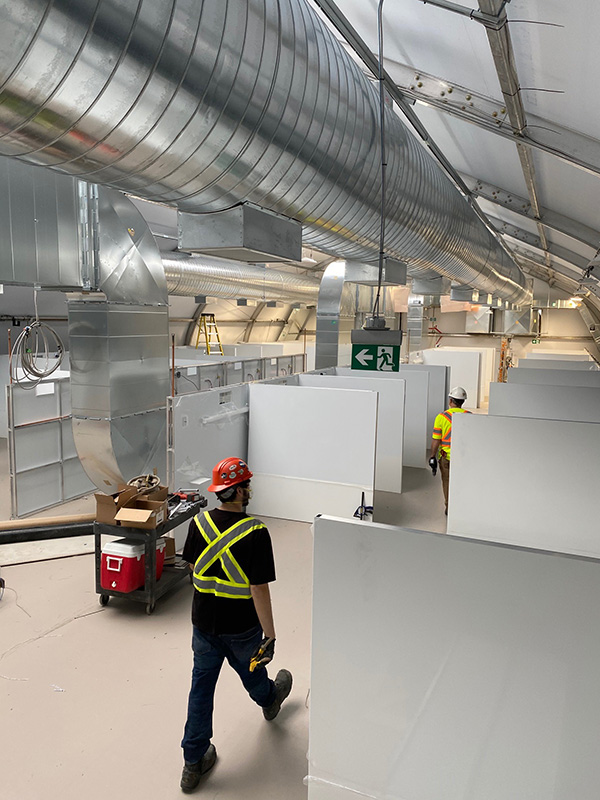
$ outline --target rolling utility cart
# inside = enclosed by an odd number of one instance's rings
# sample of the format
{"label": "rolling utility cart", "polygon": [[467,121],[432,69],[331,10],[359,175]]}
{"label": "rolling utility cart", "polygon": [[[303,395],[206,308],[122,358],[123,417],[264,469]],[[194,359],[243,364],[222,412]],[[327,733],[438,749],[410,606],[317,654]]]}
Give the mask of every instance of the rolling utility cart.
{"label": "rolling utility cart", "polygon": [[[199,501],[192,503],[180,512],[174,514],[154,529],[150,530],[94,522],[96,591],[99,595],[99,603],[104,606],[108,604],[110,597],[119,597],[144,603],[146,614],[152,614],[155,609],[156,600],[187,577],[191,580],[191,573],[187,563],[180,560],[173,566],[165,566],[158,582],[156,578],[156,557],[157,540],[166,533],[193,517],[208,504],[206,498],[201,497]],[[101,583],[102,557],[102,549],[101,538],[102,534],[117,537],[144,544],[145,570],[145,583],[143,587],[129,592],[125,592],[104,588]]]}

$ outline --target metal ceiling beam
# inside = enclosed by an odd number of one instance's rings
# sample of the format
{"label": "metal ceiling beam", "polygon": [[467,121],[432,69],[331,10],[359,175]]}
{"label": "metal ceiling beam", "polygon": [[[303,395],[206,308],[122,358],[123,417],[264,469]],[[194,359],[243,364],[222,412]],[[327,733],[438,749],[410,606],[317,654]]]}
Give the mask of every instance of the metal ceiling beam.
{"label": "metal ceiling beam", "polygon": [[[384,69],[382,73],[383,82],[387,93],[397,105],[430,152],[457,188],[464,196],[480,219],[495,237],[495,231],[471,195],[460,176],[431,137],[423,124],[402,91],[391,78],[388,72]],[[311,0],[319,8],[349,46],[365,65],[375,78],[379,79],[379,61],[341,11],[332,0]],[[498,243],[510,254],[501,237],[497,237]]]}
{"label": "metal ceiling beam", "polygon": [[[526,272],[532,276],[549,283],[550,286],[555,286],[568,293],[572,293],[578,290],[579,286],[578,281],[573,277],[553,269],[549,269],[543,262],[537,260],[534,256],[523,251],[515,251],[515,257],[521,268]],[[600,311],[600,299],[595,294],[591,294],[583,299],[583,303],[597,315]]]}
{"label": "metal ceiling beam", "polygon": [[[383,81],[387,92],[402,111],[427,147],[454,182],[468,198],[469,194],[459,175],[430,136],[425,127],[406,100],[402,91],[391,78],[387,72],[383,69]],[[375,78],[379,79],[379,61],[342,12],[332,0],[313,0],[313,2],[323,13],[363,62]]]}
{"label": "metal ceiling beam", "polygon": [[[509,28],[505,23],[498,29],[486,27],[486,32],[509,120],[515,133],[517,150],[529,197],[538,229],[540,239],[544,250],[548,250],[548,242],[544,228],[540,221],[540,208],[533,155],[529,147],[520,141],[527,127],[527,120],[520,92],[520,83],[516,67]],[[499,22],[506,23],[505,0],[479,0],[481,10],[486,14],[498,18]]]}
{"label": "metal ceiling beam", "polygon": [[[466,16],[481,23],[485,26],[496,30],[504,24],[496,15],[490,15],[479,10],[468,8],[454,3],[449,0],[419,0],[425,4],[433,5],[460,14],[458,15]],[[503,0],[504,3],[511,0]]]}
{"label": "metal ceiling beam", "polygon": [[524,261],[528,261],[538,267],[542,267],[548,274],[543,280],[548,280],[548,276],[553,276],[560,275],[568,279],[575,284],[575,288],[579,286],[581,279],[581,274],[574,269],[559,263],[552,262],[551,267],[547,265],[543,257],[532,252],[513,245],[512,250],[514,259],[520,264]]}
{"label": "metal ceiling beam", "polygon": [[[534,219],[534,213],[529,200],[504,189],[463,173],[460,175],[475,196],[486,200],[527,218]],[[540,211],[540,219],[546,227],[570,237],[596,250],[600,245],[600,232],[575,220],[541,206]]]}
{"label": "metal ceiling beam", "polygon": [[[508,118],[508,111],[505,102],[482,94],[411,67],[385,58],[393,72],[399,91],[406,97],[430,106],[503,137],[515,141],[515,134]],[[527,113],[527,127],[518,138],[529,146],[550,154],[573,166],[595,175],[600,175],[600,140],[591,137],[564,127],[542,117]]]}
{"label": "metal ceiling beam", "polygon": [[502,234],[523,242],[541,251],[545,254],[553,255],[571,264],[575,267],[585,270],[589,263],[588,259],[564,247],[548,242],[544,245],[540,237],[522,228],[490,215],[488,217],[497,231]]}

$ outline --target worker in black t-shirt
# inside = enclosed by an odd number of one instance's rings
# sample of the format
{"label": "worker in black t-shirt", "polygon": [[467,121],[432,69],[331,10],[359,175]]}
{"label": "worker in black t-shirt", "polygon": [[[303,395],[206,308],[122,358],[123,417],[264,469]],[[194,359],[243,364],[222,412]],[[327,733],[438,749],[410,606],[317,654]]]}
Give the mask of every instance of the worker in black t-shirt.
{"label": "worker in black t-shirt", "polygon": [[251,495],[249,485],[252,474],[245,463],[238,458],[226,458],[215,466],[209,491],[216,493],[221,505],[212,511],[199,514],[191,521],[182,557],[193,567],[194,595],[192,609],[194,663],[184,736],[181,744],[185,761],[180,784],[184,793],[196,789],[202,775],[211,769],[216,759],[216,749],[211,743],[214,694],[221,667],[225,658],[240,677],[251,698],[262,708],[265,719],[273,721],[291,690],[292,674],[283,668],[273,681],[269,679],[265,666],[274,656],[275,632],[268,584],[275,580],[274,558],[268,529],[260,520],[248,516],[244,511]]}

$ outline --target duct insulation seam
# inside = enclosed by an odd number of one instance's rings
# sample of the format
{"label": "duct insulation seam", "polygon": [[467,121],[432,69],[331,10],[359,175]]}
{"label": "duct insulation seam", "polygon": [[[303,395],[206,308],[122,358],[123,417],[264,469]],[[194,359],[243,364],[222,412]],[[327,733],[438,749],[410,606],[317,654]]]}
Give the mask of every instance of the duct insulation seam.
{"label": "duct insulation seam", "polygon": [[[221,211],[245,200],[302,222],[307,243],[343,259],[372,260],[379,252],[381,159],[378,92],[305,0],[146,0],[120,0],[117,14],[111,0],[81,0],[75,5],[67,0],[0,0],[4,46],[0,52],[0,72],[5,78],[0,105],[0,152],[192,212]],[[385,109],[388,200],[386,254],[408,263],[413,276],[433,269],[453,280],[522,304],[532,300],[522,273],[428,153],[419,144],[390,107]]]}
{"label": "duct insulation seam", "polygon": [[76,449],[84,470],[95,485],[109,493],[136,475],[155,471],[164,482],[166,478],[166,399],[170,392],[167,287],[159,251],[144,219],[132,203],[119,192],[101,187],[88,186],[86,213],[93,229],[94,256],[98,286],[103,294],[76,294],[68,297],[69,343],[73,429]]}
{"label": "duct insulation seam", "polygon": [[258,300],[285,299],[314,305],[317,301],[320,284],[318,280],[300,277],[294,274],[259,267],[255,267],[242,263],[201,256],[197,257],[170,254],[162,257],[169,295],[188,296],[204,295],[233,299],[243,296]]}

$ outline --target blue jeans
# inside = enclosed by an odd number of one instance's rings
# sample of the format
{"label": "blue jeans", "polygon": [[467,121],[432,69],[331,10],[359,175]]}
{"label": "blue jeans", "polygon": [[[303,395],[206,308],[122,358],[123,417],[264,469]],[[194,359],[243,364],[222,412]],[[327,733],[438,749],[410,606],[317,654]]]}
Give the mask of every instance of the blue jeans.
{"label": "blue jeans", "polygon": [[194,656],[191,687],[189,696],[187,720],[181,745],[183,749],[185,761],[189,763],[199,763],[208,748],[213,734],[212,721],[216,683],[225,657],[241,679],[252,700],[262,707],[267,707],[275,700],[276,692],[274,682],[268,678],[267,669],[261,668],[253,672],[249,671],[250,658],[262,640],[262,630],[259,626],[239,634],[229,634],[213,635],[207,634],[194,627],[193,631],[192,648]]}

